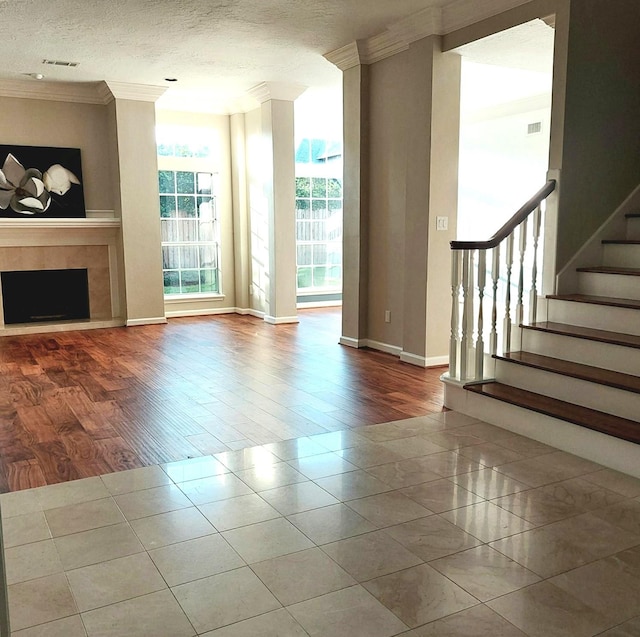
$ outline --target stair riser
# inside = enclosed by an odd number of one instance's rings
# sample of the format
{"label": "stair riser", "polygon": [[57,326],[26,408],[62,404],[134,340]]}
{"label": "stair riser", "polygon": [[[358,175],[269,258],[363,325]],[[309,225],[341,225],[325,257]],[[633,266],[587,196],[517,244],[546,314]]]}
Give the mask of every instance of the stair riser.
{"label": "stair riser", "polygon": [[569,361],[635,375],[640,375],[640,350],[627,347],[583,339],[570,337],[533,330],[523,329],[522,349],[526,351]]}
{"label": "stair riser", "polygon": [[634,299],[635,300],[640,300],[640,276],[629,276],[613,274],[607,274],[588,272],[578,272],[578,293],[588,295]]}
{"label": "stair riser", "polygon": [[580,456],[616,470],[640,478],[640,445],[629,442],[567,423],[563,421],[488,397],[477,395],[456,386],[445,383],[445,406],[528,437]]}
{"label": "stair riser", "polygon": [[640,310],[607,306],[554,299],[549,299],[548,308],[548,321],[627,334],[640,335]]}
{"label": "stair riser", "polygon": [[640,218],[633,218],[631,219],[627,219],[627,234],[626,238],[632,240],[640,240]]}
{"label": "stair riser", "polygon": [[496,380],[509,385],[561,400],[618,416],[624,418],[635,420],[640,412],[640,394],[606,386],[538,369],[498,360],[496,366]]}
{"label": "stair riser", "polygon": [[640,245],[608,244],[603,245],[603,265],[610,267],[640,268]]}

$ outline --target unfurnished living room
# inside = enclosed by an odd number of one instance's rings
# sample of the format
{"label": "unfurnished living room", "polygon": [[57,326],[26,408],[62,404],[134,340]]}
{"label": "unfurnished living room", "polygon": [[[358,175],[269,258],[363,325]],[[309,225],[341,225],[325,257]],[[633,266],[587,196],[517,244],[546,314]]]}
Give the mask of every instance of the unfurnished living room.
{"label": "unfurnished living room", "polygon": [[132,0],[125,2],[0,1],[0,292],[0,637],[639,637],[640,629],[640,85],[640,5],[634,0],[259,0]]}

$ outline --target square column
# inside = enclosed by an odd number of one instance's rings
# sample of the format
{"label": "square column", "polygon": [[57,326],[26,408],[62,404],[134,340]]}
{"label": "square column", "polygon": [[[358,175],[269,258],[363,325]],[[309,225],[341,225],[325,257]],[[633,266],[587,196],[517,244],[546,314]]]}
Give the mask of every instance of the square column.
{"label": "square column", "polygon": [[155,100],[165,91],[163,87],[140,86],[105,82],[112,99],[109,103],[114,177],[116,215],[121,218],[122,242],[123,302],[127,326],[158,323],[165,323],[158,182],[157,154],[155,136]]}
{"label": "square column", "polygon": [[266,285],[264,321],[272,324],[298,323],[296,301],[297,292],[296,275],[295,193],[294,105],[294,101],[306,88],[275,83],[264,83],[251,90],[250,94],[260,102],[261,143],[260,148],[261,158],[262,192],[267,224],[267,257],[264,264]]}

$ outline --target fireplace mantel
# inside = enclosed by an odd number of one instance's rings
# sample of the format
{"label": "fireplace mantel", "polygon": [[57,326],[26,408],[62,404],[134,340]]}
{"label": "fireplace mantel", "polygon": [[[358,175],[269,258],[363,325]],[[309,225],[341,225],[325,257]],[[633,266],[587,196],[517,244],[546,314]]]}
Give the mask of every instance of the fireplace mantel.
{"label": "fireplace mantel", "polygon": [[38,219],[34,218],[24,219],[10,219],[0,219],[0,247],[18,247],[64,245],[102,245],[114,243],[121,226],[120,218],[82,218]]}
{"label": "fireplace mantel", "polygon": [[19,229],[23,230],[42,229],[74,229],[119,228],[121,224],[120,219],[114,218],[100,218],[95,217],[91,218],[8,218],[0,219],[0,231],[7,229]]}
{"label": "fireplace mantel", "polygon": [[88,268],[89,280],[91,317],[89,321],[20,325],[5,327],[0,306],[0,336],[39,331],[54,331],[70,329],[90,329],[96,327],[105,327],[124,324],[121,309],[121,288],[119,266],[119,255],[121,243],[121,222],[119,218],[109,217],[63,218],[31,218],[24,219],[12,218],[0,219],[0,271],[14,271],[75,268]]}

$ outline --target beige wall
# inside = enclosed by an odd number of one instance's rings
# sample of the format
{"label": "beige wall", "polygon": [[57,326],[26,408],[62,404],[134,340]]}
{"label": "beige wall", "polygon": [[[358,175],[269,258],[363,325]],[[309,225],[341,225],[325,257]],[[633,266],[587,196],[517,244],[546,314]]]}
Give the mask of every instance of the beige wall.
{"label": "beige wall", "polygon": [[[454,54],[442,54],[440,37],[432,36],[411,44],[408,50],[373,64],[346,71],[344,77],[345,93],[345,255],[343,344],[367,345],[399,354],[403,360],[419,365],[445,363],[448,351],[450,298],[448,241],[455,237],[457,185],[460,77],[460,59]],[[451,221],[447,232],[435,232],[436,216],[447,216]],[[354,128],[365,131],[365,144],[360,145],[352,137]],[[356,308],[367,310],[364,320]],[[366,82],[362,81],[361,69],[366,69]],[[361,291],[363,278],[366,285],[366,296]]]}
{"label": "beige wall", "polygon": [[121,216],[127,324],[158,322],[165,319],[163,293],[159,202],[155,132],[155,108],[153,103],[116,99],[114,111],[117,132],[120,209]]}
{"label": "beige wall", "polygon": [[357,346],[368,335],[368,288],[369,242],[368,221],[369,181],[369,65],[359,65],[345,71],[343,75],[343,149],[344,156],[343,181],[345,185],[343,200],[343,286],[342,329],[341,343]]}
{"label": "beige wall", "polygon": [[249,292],[250,276],[250,249],[248,191],[245,114],[240,113],[230,116],[231,181],[233,224],[234,263],[236,306],[243,310],[250,308],[250,296]]}
{"label": "beige wall", "polygon": [[[404,52],[370,66],[369,171],[369,213],[368,220],[369,243],[368,266],[368,339],[388,345],[402,347],[404,250],[405,230],[407,147],[410,142],[408,134],[411,124],[407,119],[407,92],[410,79],[407,69],[407,53]],[[385,313],[388,309],[391,313],[391,323],[385,323]]]}
{"label": "beige wall", "polygon": [[[109,115],[108,106],[18,98],[0,97],[0,138],[3,144],[80,148],[81,154],[85,205],[88,210],[114,210],[114,199],[112,187],[112,158],[109,140]],[[0,165],[5,159],[0,157]]]}
{"label": "beige wall", "polygon": [[638,26],[640,22],[640,4],[635,0],[618,0],[606,3],[596,0],[572,0],[568,35],[566,99],[558,217],[557,272],[561,269],[585,242],[628,196],[640,181],[640,48],[638,44]]}
{"label": "beige wall", "polygon": [[261,159],[264,152],[262,130],[261,109],[255,109],[245,114],[246,156],[250,242],[250,282],[251,288],[250,309],[260,314],[264,313],[267,309],[268,275],[268,203],[263,189],[264,173],[266,169]]}
{"label": "beige wall", "polygon": [[[457,220],[461,74],[461,58],[453,53],[442,54],[440,38],[434,38],[432,124],[430,171],[430,187],[428,213],[429,234],[427,274],[427,336],[425,357],[427,364],[442,364],[448,361],[450,328],[450,308],[451,288],[449,272],[451,254],[450,242],[456,238]],[[448,230],[436,230],[437,216],[448,217]],[[407,345],[405,335],[405,351],[414,352]]]}

